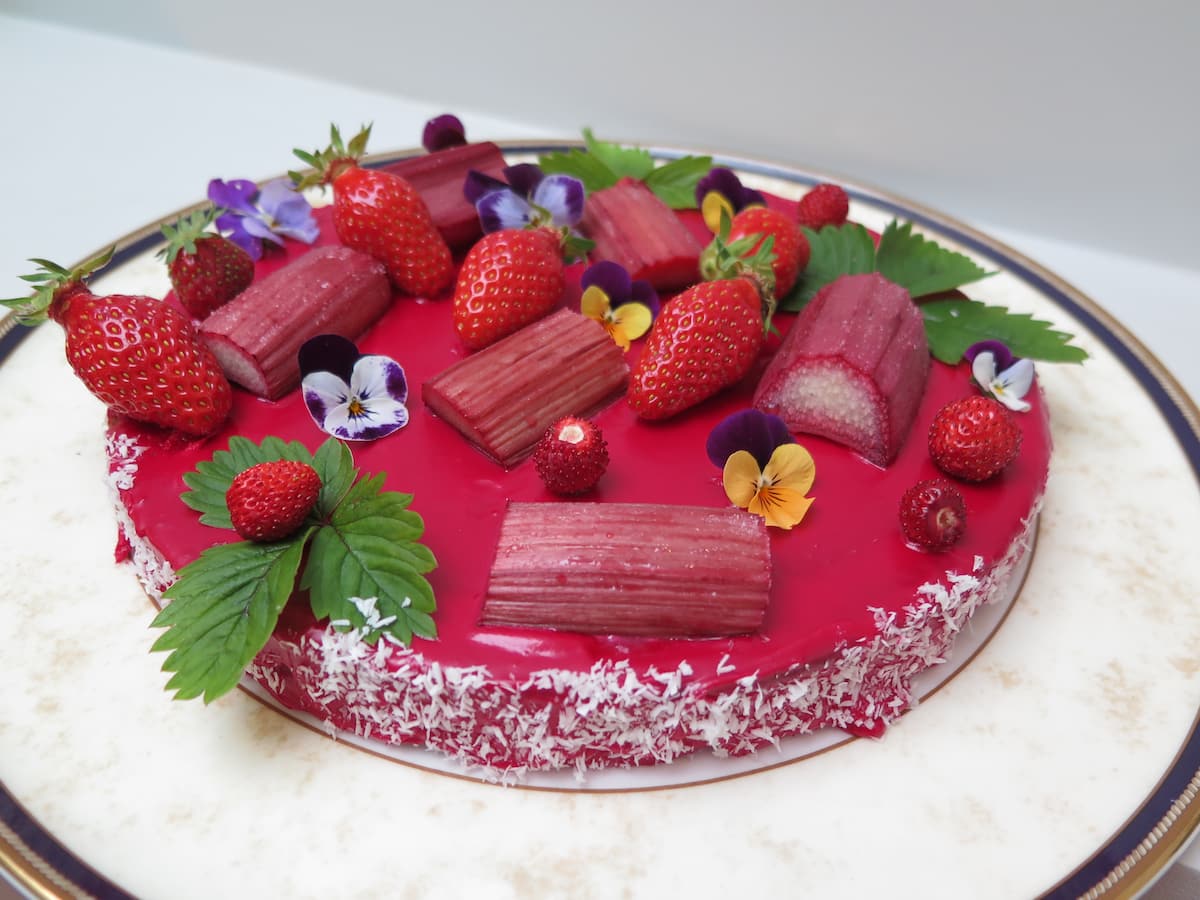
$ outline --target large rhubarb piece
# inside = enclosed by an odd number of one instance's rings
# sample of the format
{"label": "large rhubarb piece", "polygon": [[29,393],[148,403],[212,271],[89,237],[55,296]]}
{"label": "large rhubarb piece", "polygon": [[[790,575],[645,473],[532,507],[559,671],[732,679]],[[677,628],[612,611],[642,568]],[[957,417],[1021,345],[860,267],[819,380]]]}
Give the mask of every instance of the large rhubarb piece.
{"label": "large rhubarb piece", "polygon": [[768,603],[771,577],[770,543],[763,519],[735,509],[653,504],[577,503],[511,503],[504,519],[484,601],[480,624],[487,626],[520,626],[603,634],[696,638],[752,633],[761,627]]}
{"label": "large rhubarb piece", "polygon": [[589,194],[579,229],[596,244],[589,254],[591,261],[610,260],[623,266],[635,280],[647,280],[658,290],[666,292],[684,288],[699,281],[699,256],[703,247],[671,209],[640,181],[623,177],[616,185]]}
{"label": "large rhubarb piece", "polygon": [[465,358],[423,384],[423,402],[489,456],[507,468],[528,455],[552,423],[567,415],[587,416],[599,410],[623,391],[630,373],[623,354],[601,324],[565,308]]}
{"label": "large rhubarb piece", "polygon": [[873,273],[842,277],[820,291],[798,317],[760,381],[753,404],[763,411],[780,416],[792,431],[819,435],[851,447],[872,463],[885,467],[895,458],[910,429],[925,390],[930,367],[930,358],[922,315],[905,289]]}
{"label": "large rhubarb piece", "polygon": [[482,233],[476,208],[464,197],[463,188],[468,171],[475,170],[503,181],[506,163],[499,147],[490,141],[448,147],[429,154],[411,157],[385,165],[383,169],[406,179],[417,191],[428,207],[436,227],[452,250],[460,250],[470,246]]}
{"label": "large rhubarb piece", "polygon": [[256,395],[276,400],[300,383],[298,350],[306,340],[320,334],[336,334],[354,341],[385,312],[393,297],[383,264],[362,253],[341,246],[318,248],[255,283],[206,319],[200,327],[202,340],[212,349],[227,377]]}

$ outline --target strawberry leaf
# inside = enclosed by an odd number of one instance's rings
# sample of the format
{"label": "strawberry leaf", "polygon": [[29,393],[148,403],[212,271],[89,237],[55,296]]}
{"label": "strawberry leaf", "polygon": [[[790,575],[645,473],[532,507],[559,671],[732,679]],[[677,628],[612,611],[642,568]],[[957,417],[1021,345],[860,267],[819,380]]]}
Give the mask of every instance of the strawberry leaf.
{"label": "strawberry leaf", "polygon": [[964,255],[943,247],[919,234],[912,233],[912,224],[892,220],[882,233],[876,253],[877,270],[887,279],[906,288],[914,298],[951,290],[994,274],[985,270]]}
{"label": "strawberry leaf", "polygon": [[843,275],[867,273],[875,270],[875,248],[869,232],[862,225],[847,223],[837,227],[827,226],[818,230],[803,228],[803,232],[809,243],[811,253],[809,262],[793,290],[780,304],[779,309],[786,311],[799,311],[822,288]]}
{"label": "strawberry leaf", "polygon": [[[233,528],[226,502],[225,496],[232,481],[241,472],[259,463],[280,460],[292,460],[314,465],[313,455],[299,442],[286,443],[277,437],[267,437],[260,446],[241,436],[233,436],[230,440],[227,450],[215,452],[211,460],[199,462],[195,469],[183,476],[185,484],[191,489],[181,495],[181,500],[189,507],[201,513],[201,523],[215,527]],[[326,485],[326,474],[318,468],[322,481]],[[326,488],[322,488],[321,501],[326,499]],[[325,443],[337,443],[333,438]]]}
{"label": "strawberry leaf", "polygon": [[696,185],[712,168],[712,159],[708,156],[686,156],[653,169],[643,180],[647,187],[672,209],[688,209],[697,207],[695,195]]}
{"label": "strawberry leaf", "polygon": [[618,178],[627,177],[643,181],[655,167],[654,159],[648,151],[640,148],[626,148],[615,143],[597,140],[590,129],[584,127],[583,136],[587,150],[592,156],[600,161]]}
{"label": "strawberry leaf", "polygon": [[179,572],[179,578],[164,595],[170,602],[156,617],[151,626],[168,628],[153,644],[152,651],[171,650],[162,669],[174,673],[165,688],[175,691],[175,699],[190,699],[203,696],[205,704],[235,688],[246,667],[266,643],[293,588],[311,528],[287,540],[271,544],[240,542],[213,546]]}
{"label": "strawberry leaf", "polygon": [[923,314],[931,352],[936,359],[949,364],[956,364],[961,360],[966,349],[980,340],[998,340],[1005,344],[1015,356],[1050,362],[1081,362],[1088,356],[1084,350],[1070,344],[1071,335],[1054,329],[1050,323],[1034,319],[1031,315],[1012,313],[1005,308],[965,299],[950,299],[926,302],[919,306]]}
{"label": "strawberry leaf", "polygon": [[338,623],[340,630],[361,630],[366,641],[373,643],[385,632],[407,646],[414,634],[428,638],[436,637],[436,627],[430,615],[436,608],[433,592],[423,574],[437,567],[433,554],[417,541],[425,532],[421,516],[407,509],[412,495],[381,491],[382,475],[356,482],[336,508],[328,525],[322,526],[315,535],[300,586],[309,590],[314,615]]}
{"label": "strawberry leaf", "polygon": [[604,162],[582,150],[573,149],[564,153],[557,152],[541,155],[537,163],[546,174],[565,174],[579,179],[589,194],[614,185],[619,178]]}

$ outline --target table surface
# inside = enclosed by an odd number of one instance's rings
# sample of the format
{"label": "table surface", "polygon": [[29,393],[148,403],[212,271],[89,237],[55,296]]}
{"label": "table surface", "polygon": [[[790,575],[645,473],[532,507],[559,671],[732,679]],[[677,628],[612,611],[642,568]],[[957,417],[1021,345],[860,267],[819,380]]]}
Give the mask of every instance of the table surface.
{"label": "table surface", "polygon": [[[0,79],[23,88],[0,93],[0,112],[9,132],[0,144],[0,160],[10,175],[8,214],[0,219],[0,296],[16,296],[24,291],[17,276],[29,270],[28,257],[46,256],[64,263],[75,262],[119,237],[201,199],[209,177],[261,179],[287,169],[293,145],[312,147],[323,141],[331,118],[350,128],[366,120],[375,122],[372,145],[380,150],[414,146],[426,119],[445,110],[419,100],[380,95],[349,87],[54,27],[0,14]],[[1200,329],[1200,270],[1174,268],[1072,242],[1070,234],[1040,234],[1036,209],[1031,209],[1027,228],[1000,228],[978,221],[969,223],[1057,273],[1125,325],[1176,378],[1192,398],[1200,397],[1200,357],[1191,346]],[[59,128],[56,141],[32,141],[34,124],[21,125],[30,140],[17,140],[16,123],[33,123],[48,109],[78,109],[82,98],[129,97],[136,86],[136,99],[129,103],[102,102],[80,119],[72,140]],[[573,135],[545,135],[529,124],[459,109],[471,135],[482,138],[567,138]],[[1188,895],[1192,868],[1200,869],[1200,849],[1192,848],[1147,896],[1163,899]],[[172,94],[180,82],[206,84],[204,95],[196,104],[175,104]],[[53,41],[57,49],[53,65],[46,65],[38,50]],[[276,98],[268,107],[233,100],[255,95]],[[211,141],[196,133],[200,122],[223,138]],[[147,73],[170,70],[172,79],[147,78]],[[0,879],[0,900],[11,890]],[[89,63],[99,57],[106,61],[100,68]]]}

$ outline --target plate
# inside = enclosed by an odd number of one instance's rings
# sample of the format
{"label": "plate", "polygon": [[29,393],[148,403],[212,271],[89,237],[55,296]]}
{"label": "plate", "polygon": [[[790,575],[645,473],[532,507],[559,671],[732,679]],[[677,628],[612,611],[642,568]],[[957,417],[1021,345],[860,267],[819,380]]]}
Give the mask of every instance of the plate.
{"label": "plate", "polygon": [[[102,411],[66,369],[57,328],[0,334],[0,408],[9,435],[62,434],[59,446],[6,440],[0,467],[7,533],[0,604],[10,631],[0,712],[0,862],[28,892],[47,897],[77,889],[103,896],[357,895],[410,888],[416,895],[556,896],[780,894],[850,895],[1014,897],[1135,896],[1174,857],[1200,818],[1192,799],[1200,788],[1200,610],[1194,609],[1200,566],[1191,547],[1200,528],[1200,416],[1169,375],[1106,313],[1045,269],[959,222],[867,186],[849,184],[855,219],[877,229],[896,216],[1001,272],[972,295],[1034,314],[1076,334],[1092,357],[1084,367],[1042,366],[1056,448],[1037,552],[1023,591],[992,640],[934,697],[898,721],[882,741],[860,740],[742,777],[653,791],[572,793],[506,788],[455,779],[360,752],[299,727],[240,691],[209,707],[163,702],[161,660],[147,653],[151,609],[129,570],[111,564],[112,518],[103,483]],[[155,226],[122,240],[116,264],[96,286],[109,290],[162,281]],[[757,187],[793,197],[824,175],[752,160],[723,158]],[[513,158],[563,147],[524,143],[505,146]],[[657,148],[660,159],[684,152]]]}

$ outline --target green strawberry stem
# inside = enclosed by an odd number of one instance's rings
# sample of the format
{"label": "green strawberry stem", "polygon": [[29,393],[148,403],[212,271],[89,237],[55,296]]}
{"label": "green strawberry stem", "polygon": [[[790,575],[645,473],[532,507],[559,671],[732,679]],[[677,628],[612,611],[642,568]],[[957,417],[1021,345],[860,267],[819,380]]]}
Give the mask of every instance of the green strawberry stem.
{"label": "green strawberry stem", "polygon": [[731,221],[727,214],[722,212],[720,231],[701,254],[699,261],[700,274],[703,280],[708,281],[737,278],[745,278],[753,283],[761,298],[764,332],[769,334],[777,304],[775,289],[773,236],[748,235],[733,241],[729,240]]}
{"label": "green strawberry stem", "polygon": [[114,245],[94,257],[69,270],[47,259],[33,258],[28,260],[40,266],[37,272],[19,277],[24,281],[36,286],[33,295],[26,297],[0,300],[0,305],[13,309],[20,324],[30,326],[38,324],[49,318],[57,319],[56,312],[67,298],[78,291],[86,289],[84,285],[86,278],[109,263],[114,255],[116,246]]}
{"label": "green strawberry stem", "polygon": [[196,254],[196,242],[216,219],[218,211],[215,207],[209,206],[194,211],[189,215],[182,216],[173,224],[163,224],[160,228],[167,243],[156,255],[170,265],[180,253]]}
{"label": "green strawberry stem", "polygon": [[364,155],[371,131],[372,124],[364,125],[348,144],[345,144],[336,125],[330,125],[330,143],[325,149],[309,152],[294,148],[294,155],[312,168],[310,172],[289,171],[289,175],[297,189],[323,185],[332,183],[347,170],[357,166],[360,158]]}

